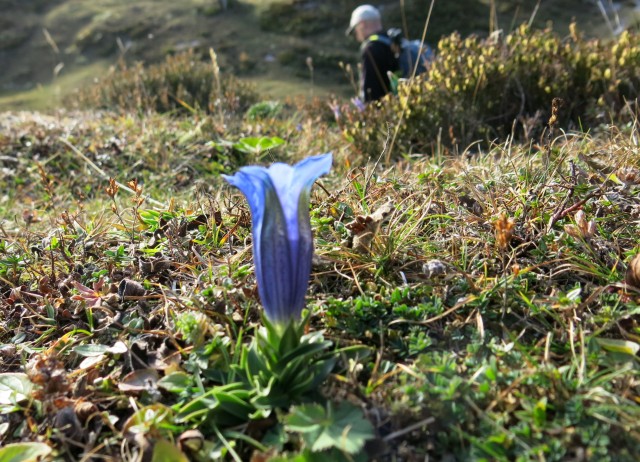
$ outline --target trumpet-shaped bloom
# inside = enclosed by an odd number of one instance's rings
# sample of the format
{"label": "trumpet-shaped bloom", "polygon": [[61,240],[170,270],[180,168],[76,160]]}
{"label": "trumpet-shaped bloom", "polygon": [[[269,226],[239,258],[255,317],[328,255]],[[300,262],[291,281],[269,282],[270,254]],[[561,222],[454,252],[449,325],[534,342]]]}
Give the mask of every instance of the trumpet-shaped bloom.
{"label": "trumpet-shaped bloom", "polygon": [[311,187],[318,177],[329,172],[332,161],[331,153],[306,158],[292,167],[282,163],[276,163],[267,168],[256,166],[243,167],[233,176],[223,176],[229,183],[239,189],[246,197],[250,207],[252,220],[254,262],[259,294],[267,316],[273,322],[286,322],[292,318],[299,316],[303,307],[311,269],[311,262],[313,251],[313,241],[310,223],[309,206]]}

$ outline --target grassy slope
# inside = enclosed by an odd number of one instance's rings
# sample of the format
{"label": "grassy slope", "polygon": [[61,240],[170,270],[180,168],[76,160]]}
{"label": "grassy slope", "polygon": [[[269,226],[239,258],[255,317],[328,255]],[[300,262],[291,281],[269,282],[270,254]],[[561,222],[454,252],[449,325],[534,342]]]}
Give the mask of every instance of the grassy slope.
{"label": "grassy slope", "polygon": [[[637,460],[640,456],[639,291],[623,283],[631,257],[638,253],[639,185],[620,183],[624,169],[640,165],[637,124],[590,135],[557,133],[549,147],[499,143],[489,152],[458,156],[437,150],[427,159],[403,159],[387,169],[352,165],[349,147],[334,126],[323,121],[317,107],[300,107],[294,117],[244,124],[240,116],[222,132],[216,114],[181,117],[92,114],[0,114],[0,160],[2,168],[0,210],[0,372],[25,372],[41,387],[33,398],[0,416],[0,440],[46,442],[70,459],[85,450],[116,460],[147,454],[160,439],[174,440],[196,421],[174,426],[172,406],[179,398],[129,374],[144,367],[194,372],[194,364],[214,362],[223,350],[198,354],[198,326],[185,327],[195,312],[206,316],[200,332],[208,342],[218,338],[232,355],[239,333],[259,323],[259,304],[251,271],[249,231],[240,218],[249,214],[245,201],[210,172],[276,159],[298,159],[312,152],[335,151],[334,171],[313,190],[312,217],[317,253],[308,300],[314,312],[310,326],[338,344],[363,344],[372,355],[336,374],[323,390],[327,396],[346,398],[362,407],[377,430],[368,454],[403,461],[432,460]],[[372,213],[389,201],[394,206],[366,251],[353,249],[349,222]],[[285,147],[257,158],[229,147],[241,137],[267,132],[286,138]],[[151,199],[138,207],[122,188],[113,201],[106,194],[103,174],[124,183],[136,176]],[[122,430],[127,421],[131,426],[132,404],[159,418],[139,427],[137,439]],[[143,299],[122,299],[115,295],[123,278],[145,285]],[[95,298],[80,296],[74,281],[90,286],[102,277],[107,284],[96,293],[102,303],[89,310]],[[237,440],[236,450],[247,461],[254,448]],[[123,341],[127,351],[87,350],[115,345]],[[239,428],[261,440],[264,427]],[[299,448],[300,440],[292,433],[288,449]],[[210,376],[201,376],[205,388],[214,385]],[[203,428],[207,441],[220,441]],[[161,223],[153,212],[167,213]]]}
{"label": "grassy slope", "polygon": [[[124,59],[132,61],[158,62],[165,54],[195,47],[205,56],[209,47],[214,47],[220,56],[223,69],[242,74],[248,78],[261,82],[275,94],[284,95],[289,91],[279,82],[283,80],[294,85],[308,84],[308,72],[297,70],[298,76],[292,76],[292,71],[265,60],[266,55],[275,57],[284,50],[294,50],[292,59],[300,61],[294,67],[300,68],[312,47],[312,40],[264,32],[257,34],[259,9],[265,6],[249,3],[236,4],[227,12],[216,12],[217,2],[205,1],[176,2],[166,1],[137,2],[134,8],[127,2],[102,0],[98,2],[86,2],[76,1],[62,2],[38,14],[33,13],[29,16],[37,26],[32,27],[32,34],[20,45],[6,51],[5,60],[12,63],[2,80],[3,87],[19,89],[37,84],[50,84],[55,66],[59,63],[65,63],[59,77],[78,73],[88,63],[101,63],[101,69],[116,63],[120,54],[117,42],[118,37],[127,49]],[[77,79],[60,78],[52,84],[54,96],[56,91],[68,92],[78,83]],[[325,84],[328,90],[338,90],[335,77],[327,79],[322,72],[316,72],[316,82]],[[39,28],[47,28],[60,53],[54,52]],[[332,45],[325,42],[322,47],[324,53],[338,49],[343,43]],[[7,12],[17,23],[23,12],[17,8]],[[13,95],[13,99],[5,100],[9,104],[19,99],[21,95]],[[41,107],[45,102],[42,98],[34,103]],[[94,67],[93,77],[104,71],[96,72]],[[41,65],[33,66],[34,61]]]}
{"label": "grassy slope", "polygon": [[[640,164],[637,127],[629,126],[596,136],[559,134],[548,149],[506,143],[470,157],[434,152],[431,158],[399,162],[387,170],[349,167],[349,154],[335,129],[318,121],[312,109],[291,119],[263,121],[272,133],[283,134],[288,143],[267,158],[295,158],[331,148],[335,153],[334,170],[313,193],[312,218],[318,256],[309,293],[313,331],[325,329],[328,338],[341,345],[362,344],[372,355],[333,377],[324,393],[346,398],[364,407],[377,433],[368,454],[408,461],[433,459],[480,460],[635,460],[640,456],[640,393],[638,367],[640,297],[638,289],[622,284],[628,262],[637,249],[639,185],[621,185],[622,170]],[[216,115],[181,118],[95,115],[41,116],[4,114],[0,120],[4,172],[3,183],[0,276],[0,339],[3,372],[26,371],[33,382],[42,385],[32,403],[2,417],[0,429],[7,441],[46,441],[66,455],[92,450],[107,457],[122,459],[121,448],[133,457],[163,438],[171,440],[196,425],[212,443],[219,440],[196,420],[173,425],[177,395],[153,392],[155,384],[141,385],[132,371],[148,367],[199,374],[193,365],[212,362],[222,351],[204,353],[193,345],[218,338],[232,357],[239,333],[260,321],[247,227],[237,222],[249,213],[245,201],[209,172],[258,161],[228,147],[240,135],[216,133]],[[353,218],[371,214],[388,201],[394,205],[368,248],[359,251],[351,246]],[[138,206],[123,189],[110,201],[102,174],[124,182],[135,176],[152,200]],[[138,429],[141,436],[134,440],[122,430],[131,426],[131,401],[148,413],[164,415]],[[116,294],[124,279],[144,284],[144,298],[123,300]],[[80,295],[73,280],[90,287],[102,277],[107,284],[92,295]],[[236,449],[245,461],[254,449],[237,441]],[[104,351],[120,341],[126,346],[125,354]],[[201,375],[205,388],[215,383],[209,375]],[[69,417],[78,430],[62,428]],[[252,438],[262,439],[262,429],[253,429]],[[300,447],[293,432],[289,449]],[[79,147],[86,159],[61,140]],[[194,218],[201,225],[183,226]]]}
{"label": "grassy slope", "polygon": [[[55,107],[60,104],[59,95],[67,94],[83,82],[98,76],[117,62],[121,53],[117,40],[126,48],[125,59],[130,61],[158,62],[167,53],[195,45],[206,59],[208,47],[213,46],[220,56],[224,68],[256,82],[262,91],[275,97],[291,96],[293,87],[296,94],[310,94],[310,76],[304,60],[311,55],[315,62],[314,93],[322,95],[329,93],[345,94],[351,91],[348,81],[338,66],[339,61],[352,62],[357,53],[355,44],[345,39],[343,32],[351,8],[359,2],[348,0],[312,4],[312,9],[298,8],[270,16],[266,12],[283,2],[236,1],[227,12],[218,11],[218,2],[211,0],[191,0],[179,3],[166,0],[142,1],[132,4],[120,0],[33,2],[4,1],[0,5],[4,30],[0,40],[0,64],[5,70],[0,78],[0,87],[4,95],[0,101],[0,107],[8,109],[19,107],[36,108]],[[465,0],[465,2],[437,2],[427,40],[434,42],[443,34],[458,30],[464,33],[486,33],[490,25],[489,1]],[[557,29],[564,34],[568,23],[574,16],[590,35],[607,35],[607,27],[598,10],[580,1],[542,2],[535,19],[540,26],[553,19]],[[420,37],[430,3],[425,0],[404,1],[404,11],[394,2],[386,2],[385,18],[388,25],[407,25],[411,36]],[[498,27],[509,30],[513,25],[531,18],[533,5],[521,5],[517,2],[498,2]],[[314,33],[305,35],[310,26],[320,25]],[[53,41],[46,41],[43,29],[47,30]],[[632,18],[629,7],[620,14]],[[54,79],[54,71],[59,64],[64,65]],[[267,56],[275,59],[275,63],[264,60]]]}

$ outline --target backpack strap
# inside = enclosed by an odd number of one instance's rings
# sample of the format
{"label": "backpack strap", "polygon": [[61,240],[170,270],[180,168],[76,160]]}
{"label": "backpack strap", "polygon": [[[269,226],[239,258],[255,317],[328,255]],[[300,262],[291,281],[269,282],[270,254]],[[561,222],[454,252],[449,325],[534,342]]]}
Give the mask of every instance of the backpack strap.
{"label": "backpack strap", "polygon": [[386,44],[387,46],[391,46],[392,42],[390,38],[386,36],[383,36],[378,34],[374,34],[370,36],[361,44],[361,49],[363,49],[371,42],[377,41]]}

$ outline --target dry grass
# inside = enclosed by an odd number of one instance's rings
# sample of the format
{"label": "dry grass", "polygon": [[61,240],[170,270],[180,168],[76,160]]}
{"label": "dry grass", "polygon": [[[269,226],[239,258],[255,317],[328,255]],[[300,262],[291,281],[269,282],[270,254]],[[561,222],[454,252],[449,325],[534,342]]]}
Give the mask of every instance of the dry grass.
{"label": "dry grass", "polygon": [[[323,329],[337,345],[365,345],[372,355],[335,372],[324,394],[362,404],[377,431],[367,453],[381,460],[419,460],[450,455],[458,459],[634,460],[639,450],[638,406],[639,288],[624,284],[627,265],[638,250],[638,133],[635,124],[595,137],[578,133],[560,134],[546,147],[502,143],[487,151],[453,156],[439,153],[385,167],[370,164],[350,169],[348,151],[337,152],[334,171],[314,191],[311,210],[317,253],[309,296],[313,330]],[[233,357],[236,345],[258,320],[259,305],[252,273],[247,206],[236,193],[224,187],[210,166],[229,172],[253,160],[228,147],[231,142],[208,130],[215,115],[189,119],[116,117],[71,114],[54,117],[5,114],[0,139],[4,175],[0,272],[1,372],[26,372],[38,392],[3,415],[0,422],[5,442],[46,441],[67,459],[91,455],[133,461],[163,439],[175,440],[194,424],[173,422],[171,411],[131,433],[133,409],[155,412],[177,406],[176,396],[158,386],[158,379],[176,370],[191,371],[198,361],[215,370],[217,361],[198,344]],[[316,142],[313,152],[334,147],[339,137],[328,127],[304,118],[305,132],[288,132],[285,151],[271,153],[276,157],[300,157],[302,143]],[[222,427],[241,459],[257,450],[250,440],[238,440],[238,430],[259,441],[268,434],[248,426]],[[105,191],[111,176],[139,193]],[[200,378],[207,388],[217,382],[207,373]],[[289,433],[291,452],[300,443]],[[214,447],[215,435],[204,433]]]}

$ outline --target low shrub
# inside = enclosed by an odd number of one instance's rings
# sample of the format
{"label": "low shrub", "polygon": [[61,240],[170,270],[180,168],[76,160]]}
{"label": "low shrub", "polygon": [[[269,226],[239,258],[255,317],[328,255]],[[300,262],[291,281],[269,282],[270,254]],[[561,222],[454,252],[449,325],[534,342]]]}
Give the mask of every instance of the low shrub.
{"label": "low shrub", "polygon": [[255,121],[267,119],[271,119],[276,117],[280,114],[282,110],[282,106],[279,102],[275,101],[261,101],[254,104],[250,107],[246,113],[246,116],[249,121]]}
{"label": "low shrub", "polygon": [[193,52],[189,52],[167,57],[164,62],[146,67],[141,62],[129,67],[122,65],[91,86],[79,90],[68,103],[75,106],[128,112],[149,111],[160,112],[202,110],[212,113],[235,114],[242,113],[258,100],[257,93],[251,84],[243,82],[232,76],[217,73],[212,65],[198,59]]}
{"label": "low shrub", "polygon": [[353,107],[342,114],[344,134],[359,151],[371,155],[379,152],[388,134],[388,124],[397,132],[394,146],[402,153],[427,149],[439,137],[443,143],[466,145],[476,140],[503,139],[513,131],[516,136],[525,137],[542,129],[548,119],[553,98],[562,98],[565,103],[560,113],[562,126],[588,128],[629,116],[623,109],[638,98],[640,90],[640,35],[624,32],[612,43],[599,40],[584,40],[574,26],[570,38],[562,39],[549,29],[533,31],[524,25],[502,39],[482,39],[472,36],[465,39],[456,33],[439,41],[437,56],[427,73],[400,87],[397,96],[389,95],[378,104],[370,105],[362,112]]}

